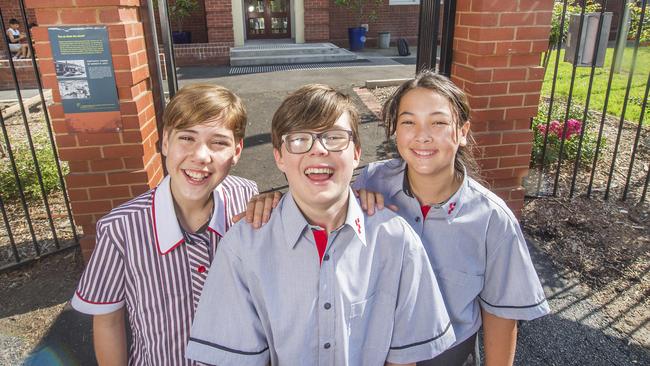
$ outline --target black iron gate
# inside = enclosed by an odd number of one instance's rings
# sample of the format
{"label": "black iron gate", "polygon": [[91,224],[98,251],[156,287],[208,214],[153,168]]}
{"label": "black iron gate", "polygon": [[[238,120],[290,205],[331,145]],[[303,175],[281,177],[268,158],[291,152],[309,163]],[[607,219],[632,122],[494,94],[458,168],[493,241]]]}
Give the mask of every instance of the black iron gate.
{"label": "black iron gate", "polygon": [[434,70],[448,77],[451,75],[452,53],[453,38],[455,22],[456,0],[421,0],[420,10],[416,68],[416,72],[426,69]]}
{"label": "black iron gate", "polygon": [[[77,233],[71,212],[63,175],[67,167],[59,162],[47,109],[47,99],[43,90],[34,53],[28,19],[23,0],[19,0],[22,28],[31,51],[31,60],[14,61],[8,43],[4,42],[4,57],[12,76],[15,99],[3,101],[3,107],[0,116],[0,211],[0,271],[5,270],[78,245]],[[17,64],[28,62],[32,66],[38,94],[30,98],[24,98],[17,72]],[[0,27],[3,31],[7,29],[8,23],[0,8]]]}
{"label": "black iron gate", "polygon": [[[555,2],[554,14],[549,49],[543,60],[546,72],[538,116],[533,119],[531,125],[535,135],[530,174],[527,180],[528,193],[536,196],[583,195],[590,197],[597,195],[606,200],[613,197],[641,203],[645,202],[650,178],[650,127],[647,108],[650,83],[650,25],[648,0],[636,1],[603,0],[599,2],[564,0]],[[613,17],[619,21],[615,28],[610,25]],[[612,3],[619,5],[612,9]]]}

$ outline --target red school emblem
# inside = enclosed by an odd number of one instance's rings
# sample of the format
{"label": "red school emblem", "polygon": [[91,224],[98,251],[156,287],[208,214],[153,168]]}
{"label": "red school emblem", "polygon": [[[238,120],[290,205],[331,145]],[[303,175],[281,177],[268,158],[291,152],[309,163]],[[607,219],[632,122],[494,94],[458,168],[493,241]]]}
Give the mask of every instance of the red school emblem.
{"label": "red school emblem", "polygon": [[450,215],[452,213],[456,206],[456,203],[455,202],[451,202],[448,207],[448,214]]}
{"label": "red school emblem", "polygon": [[355,223],[357,227],[358,233],[361,234],[361,229],[360,220],[361,219],[357,218],[355,219]]}

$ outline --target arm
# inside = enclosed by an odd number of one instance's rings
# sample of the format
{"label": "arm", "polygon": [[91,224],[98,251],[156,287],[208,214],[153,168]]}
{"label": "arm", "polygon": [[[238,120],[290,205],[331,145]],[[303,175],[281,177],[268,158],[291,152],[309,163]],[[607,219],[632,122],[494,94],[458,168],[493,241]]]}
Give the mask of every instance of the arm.
{"label": "arm", "polygon": [[484,334],[485,362],[486,366],[512,365],[514,361],[517,337],[517,324],[516,320],[503,318],[493,315],[482,309],[483,330]]}
{"label": "arm", "polygon": [[114,312],[101,315],[95,315],[93,318],[93,329],[94,347],[97,361],[100,366],[116,366],[127,365],[126,332],[124,314],[124,307]]}
{"label": "arm", "polygon": [[17,40],[14,36],[12,32],[8,29],[7,28],[6,33],[5,31],[6,35],[10,41],[11,43],[15,43]]}

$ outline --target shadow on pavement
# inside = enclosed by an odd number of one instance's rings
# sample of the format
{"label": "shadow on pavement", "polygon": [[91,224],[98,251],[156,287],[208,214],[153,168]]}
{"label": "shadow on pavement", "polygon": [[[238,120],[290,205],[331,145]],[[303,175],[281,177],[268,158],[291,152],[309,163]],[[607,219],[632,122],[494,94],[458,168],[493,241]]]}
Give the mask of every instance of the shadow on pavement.
{"label": "shadow on pavement", "polygon": [[63,311],[57,318],[43,338],[31,353],[23,365],[28,366],[37,366],[76,365],[91,366],[96,365],[92,343],[92,316],[79,313],[73,310],[68,303]]}

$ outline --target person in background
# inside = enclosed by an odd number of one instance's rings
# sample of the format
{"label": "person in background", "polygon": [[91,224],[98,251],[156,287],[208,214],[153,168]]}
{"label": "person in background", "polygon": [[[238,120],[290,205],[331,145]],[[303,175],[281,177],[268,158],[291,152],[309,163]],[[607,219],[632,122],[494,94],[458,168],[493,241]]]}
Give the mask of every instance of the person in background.
{"label": "person in background", "polygon": [[25,34],[20,32],[20,24],[17,19],[13,18],[9,20],[9,27],[5,33],[5,37],[8,44],[11,52],[15,54],[14,59],[31,58],[31,53],[29,47],[27,43],[20,43],[26,39]]}

